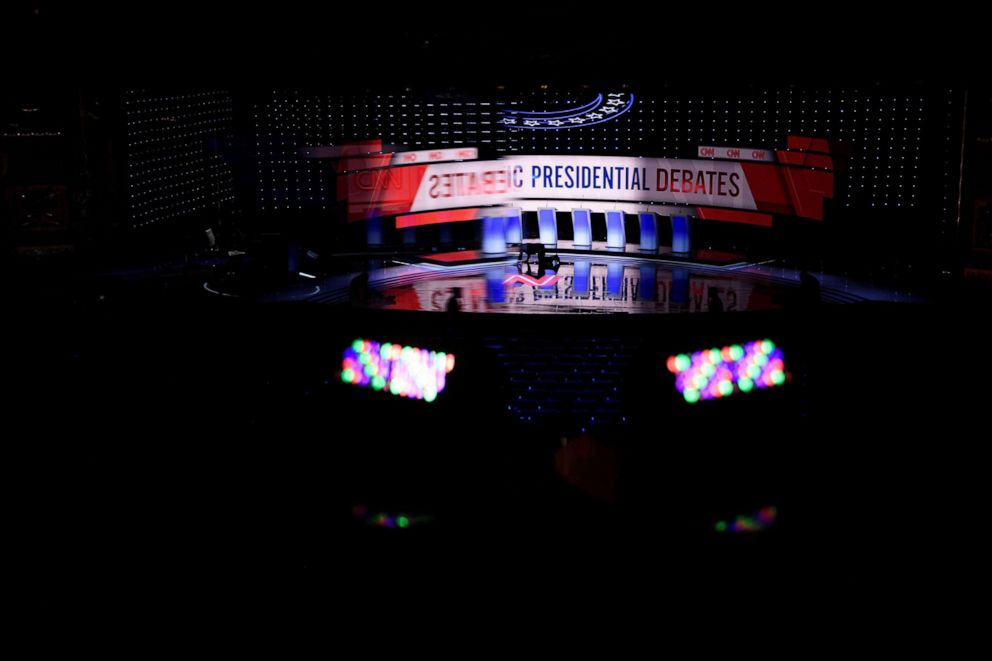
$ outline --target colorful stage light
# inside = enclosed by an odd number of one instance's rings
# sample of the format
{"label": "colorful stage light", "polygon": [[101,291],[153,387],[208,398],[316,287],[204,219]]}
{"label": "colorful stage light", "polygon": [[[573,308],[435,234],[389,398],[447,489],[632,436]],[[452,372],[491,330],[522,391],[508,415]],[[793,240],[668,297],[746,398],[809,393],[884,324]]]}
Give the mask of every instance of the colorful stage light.
{"label": "colorful stage light", "polygon": [[357,339],[343,352],[341,382],[373,388],[378,391],[387,391],[395,395],[432,402],[445,388],[447,374],[453,370],[456,358],[451,354],[395,344]]}
{"label": "colorful stage light", "polygon": [[706,349],[690,354],[680,354],[667,357],[666,368],[677,377],[675,381],[676,388],[688,403],[729,396],[737,392],[749,392],[756,388],[760,389],[783,385],[788,379],[782,351],[769,338],[740,345],[736,344],[717,348]]}
{"label": "colorful stage light", "polygon": [[371,527],[382,528],[396,528],[405,529],[417,525],[427,524],[434,522],[434,517],[429,515],[414,516],[402,513],[396,515],[384,512],[372,513],[364,504],[357,504],[352,509],[353,518]]}
{"label": "colorful stage light", "polygon": [[714,526],[715,531],[719,533],[750,533],[759,532],[765,530],[775,523],[777,516],[777,508],[773,506],[767,506],[750,515],[739,515],[729,522],[724,520],[717,521]]}

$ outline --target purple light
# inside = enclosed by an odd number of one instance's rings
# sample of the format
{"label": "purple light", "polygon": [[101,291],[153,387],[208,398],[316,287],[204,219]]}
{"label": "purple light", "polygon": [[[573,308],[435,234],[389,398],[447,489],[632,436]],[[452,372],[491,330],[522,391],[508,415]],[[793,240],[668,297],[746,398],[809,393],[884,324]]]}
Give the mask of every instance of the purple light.
{"label": "purple light", "polygon": [[767,506],[750,515],[740,515],[729,521],[723,520],[716,522],[714,529],[719,533],[753,533],[765,530],[774,524],[777,518],[777,508],[774,506]]}
{"label": "purple light", "polygon": [[724,398],[738,392],[749,392],[756,387],[761,388],[775,387],[784,384],[789,377],[785,369],[783,352],[770,339],[749,342],[743,345],[731,345],[720,348],[703,349],[692,354],[681,354],[670,356],[666,362],[667,369],[675,375],[675,387],[689,404],[701,400]]}
{"label": "purple light", "polygon": [[558,276],[551,274],[547,274],[538,278],[530,275],[522,274],[516,274],[505,277],[503,282],[504,286],[525,284],[537,287],[544,287],[552,285],[559,280]]}
{"label": "purple light", "polygon": [[356,339],[343,353],[341,377],[342,382],[388,392],[400,396],[432,402],[445,387],[447,374],[454,369],[455,355],[420,348],[360,339]]}

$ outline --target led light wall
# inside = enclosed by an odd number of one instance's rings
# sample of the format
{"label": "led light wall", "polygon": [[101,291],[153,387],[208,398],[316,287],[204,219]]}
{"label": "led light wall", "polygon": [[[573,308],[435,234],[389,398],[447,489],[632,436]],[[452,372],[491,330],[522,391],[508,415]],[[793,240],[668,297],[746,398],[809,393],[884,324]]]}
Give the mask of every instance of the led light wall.
{"label": "led light wall", "polygon": [[224,154],[233,131],[234,113],[231,95],[225,91],[205,91],[176,94],[132,89],[126,93],[123,100],[126,129],[126,184],[129,221],[135,227],[166,223],[210,209],[225,209],[233,205],[235,199],[232,169]]}
{"label": "led light wall", "polygon": [[544,89],[512,93],[507,90],[474,96],[432,95],[415,92],[355,95],[274,90],[254,103],[255,147],[258,162],[259,206],[270,210],[328,205],[332,199],[316,164],[300,156],[300,149],[380,136],[386,144],[415,149],[476,145],[486,153],[637,155],[678,158],[697,157],[698,146],[712,144],[767,149],[784,148],[788,134],[825,138],[845,146],[849,186],[838,191],[838,201],[843,208],[874,209],[916,209],[924,199],[933,201],[932,207],[953,216],[958,168],[955,155],[960,146],[962,94],[959,90],[910,87],[898,89],[796,86],[758,87],[726,94],[699,94],[675,90],[640,90],[629,112],[615,120],[590,126],[573,125],[559,130],[527,130],[502,124],[504,108],[547,113],[579,105],[597,97],[598,90]]}

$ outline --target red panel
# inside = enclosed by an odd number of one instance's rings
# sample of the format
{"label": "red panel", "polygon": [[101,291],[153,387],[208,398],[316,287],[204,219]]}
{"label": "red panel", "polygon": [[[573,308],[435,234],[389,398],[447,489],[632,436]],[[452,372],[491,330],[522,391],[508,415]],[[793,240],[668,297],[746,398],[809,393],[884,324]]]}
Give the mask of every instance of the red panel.
{"label": "red panel", "polygon": [[833,174],[829,172],[791,168],[786,168],[784,171],[797,216],[819,220],[823,220],[823,198],[833,198]]}
{"label": "red panel", "polygon": [[426,261],[435,261],[447,263],[455,263],[473,261],[487,257],[479,250],[467,250],[463,251],[458,251],[425,255],[420,257]]}
{"label": "red panel", "polygon": [[697,210],[697,217],[704,220],[711,220],[749,224],[767,227],[771,227],[772,223],[772,216],[767,214],[761,214],[757,213],[733,210],[712,208],[699,207]]}
{"label": "red panel", "polygon": [[336,172],[342,172],[349,169],[346,164],[349,159],[345,158],[351,156],[361,156],[371,154],[382,151],[382,140],[377,138],[363,141],[358,141],[346,143],[341,146],[340,153],[342,160],[336,164]]}
{"label": "red panel", "polygon": [[[823,218],[823,198],[833,198],[833,188],[834,176],[832,172],[806,169],[798,167],[783,167],[750,163],[740,163],[743,169],[758,209],[762,211],[793,215],[818,220]],[[779,152],[780,157],[791,152]]]}
{"label": "red panel", "polygon": [[791,152],[783,151],[777,151],[777,159],[779,163],[799,166],[820,168],[833,170],[834,164],[832,157],[827,155],[802,152],[795,151]]}
{"label": "red panel", "polygon": [[449,222],[455,222],[473,220],[477,218],[478,208],[467,208],[463,209],[458,209],[411,214],[396,217],[396,225],[397,229]]}
{"label": "red panel", "polygon": [[829,143],[826,139],[801,136],[787,136],[787,148],[791,150],[798,150],[825,153],[829,153],[832,151]]}
{"label": "red panel", "polygon": [[747,162],[741,162],[740,164],[757,207],[761,211],[791,215],[793,211],[789,193],[787,189],[781,173],[782,168],[776,165]]}
{"label": "red panel", "polygon": [[392,162],[393,154],[379,154],[374,155],[341,159],[338,165],[338,172],[361,170],[388,166]]}
{"label": "red panel", "polygon": [[400,287],[387,288],[383,293],[386,300],[393,298],[392,303],[385,303],[382,307],[406,310],[421,310],[419,298],[416,290],[409,286],[398,286]]}
{"label": "red panel", "polygon": [[342,156],[350,156],[373,153],[382,151],[382,142],[381,138],[375,138],[362,141],[355,141],[343,144],[341,148],[341,152]]}
{"label": "red panel", "polygon": [[[356,172],[339,178],[346,180],[345,195],[348,202],[348,221],[362,220],[373,216],[394,215],[409,211],[416,196],[428,166],[421,165]],[[342,191],[339,183],[339,196]]]}

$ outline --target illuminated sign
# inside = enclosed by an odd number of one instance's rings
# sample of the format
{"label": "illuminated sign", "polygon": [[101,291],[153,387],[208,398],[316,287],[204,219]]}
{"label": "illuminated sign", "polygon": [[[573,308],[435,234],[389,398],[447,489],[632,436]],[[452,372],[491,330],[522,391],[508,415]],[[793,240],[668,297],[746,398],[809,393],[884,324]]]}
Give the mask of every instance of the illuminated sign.
{"label": "illuminated sign", "polygon": [[502,124],[508,128],[532,130],[561,130],[594,125],[615,119],[630,110],[634,101],[634,95],[627,93],[610,93],[605,95],[600,94],[591,102],[584,105],[552,111],[528,111],[509,108],[503,109]]}
{"label": "illuminated sign", "polygon": [[741,147],[728,147],[700,146],[698,149],[698,156],[702,158],[715,158],[739,160],[775,162],[775,157],[774,152],[770,150]]}
{"label": "illuminated sign", "polygon": [[[478,161],[466,163],[451,163],[428,166],[416,188],[409,211],[426,211],[446,208],[501,204],[528,198],[583,200],[606,200],[692,204],[752,210],[757,208],[743,165],[734,162],[626,157],[563,156],[511,156],[498,161]],[[401,191],[399,182],[390,190]]]}
{"label": "illuminated sign", "polygon": [[356,339],[343,353],[341,380],[345,383],[366,387],[404,397],[432,402],[445,387],[447,374],[453,370],[455,359],[454,355],[406,346],[360,339]]}
{"label": "illuminated sign", "polygon": [[343,154],[344,148],[331,146],[327,147],[301,148],[300,153],[304,158],[319,159],[339,159],[335,171],[342,173],[400,165],[408,165],[420,163],[432,163],[471,160],[478,159],[478,149],[474,147],[464,147],[444,149],[390,152],[351,155]]}
{"label": "illuminated sign", "polygon": [[449,161],[472,160],[478,158],[478,150],[473,147],[467,147],[463,148],[411,151],[393,153],[392,164],[397,165],[428,162],[440,162]]}
{"label": "illuminated sign", "polygon": [[670,356],[666,364],[669,371],[676,375],[675,387],[690,404],[700,400],[723,398],[738,392],[749,392],[756,388],[760,389],[779,386],[787,381],[782,351],[769,339],[743,344],[738,344],[695,352],[691,355],[685,354]]}
{"label": "illuminated sign", "polygon": [[[623,205],[683,206],[679,213],[703,216],[716,220],[770,225],[772,214],[784,214],[819,220],[823,218],[823,200],[833,198],[834,182],[831,156],[800,151],[775,151],[775,162],[758,162],[753,149],[750,157],[727,160],[555,155],[513,155],[496,160],[412,163],[402,167],[379,167],[345,175],[339,181],[339,198],[348,202],[348,219],[357,220],[381,216],[400,216],[444,210],[462,210],[456,218],[428,222],[451,222],[479,217],[474,210],[482,210],[482,215],[501,215],[484,211],[488,207],[534,208],[533,200],[542,200],[548,208],[555,208],[555,200],[578,201],[578,207],[593,212],[612,210],[665,212],[658,209],[622,209]],[[415,218],[406,218],[403,222],[411,225],[426,224]],[[703,147],[717,157],[718,147]],[[734,214],[718,213],[712,209],[734,210]],[[751,211],[763,212],[757,218],[746,214]],[[721,148],[727,156],[735,148]]]}

